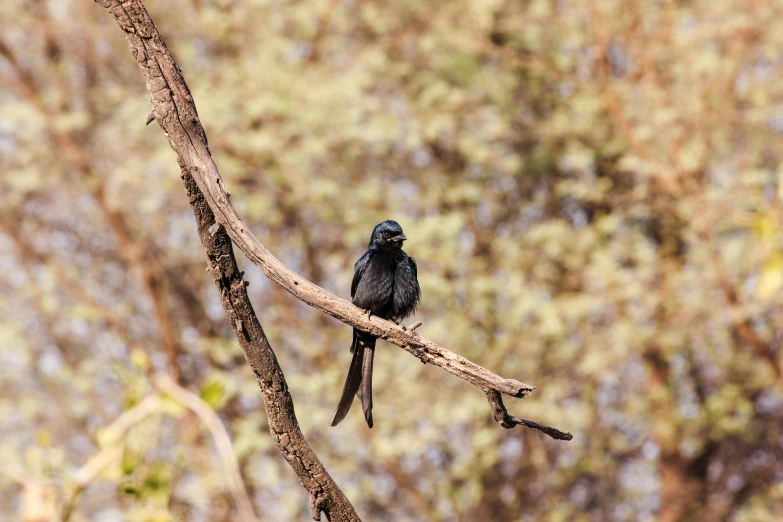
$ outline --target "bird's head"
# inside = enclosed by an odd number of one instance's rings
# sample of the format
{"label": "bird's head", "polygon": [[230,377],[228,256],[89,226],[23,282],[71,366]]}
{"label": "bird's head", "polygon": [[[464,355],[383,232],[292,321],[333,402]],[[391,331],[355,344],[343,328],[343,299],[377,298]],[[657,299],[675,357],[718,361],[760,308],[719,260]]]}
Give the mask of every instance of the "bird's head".
{"label": "bird's head", "polygon": [[375,227],[372,234],[369,249],[379,251],[398,249],[402,248],[402,244],[407,238],[403,233],[401,226],[397,222],[390,220],[386,220]]}

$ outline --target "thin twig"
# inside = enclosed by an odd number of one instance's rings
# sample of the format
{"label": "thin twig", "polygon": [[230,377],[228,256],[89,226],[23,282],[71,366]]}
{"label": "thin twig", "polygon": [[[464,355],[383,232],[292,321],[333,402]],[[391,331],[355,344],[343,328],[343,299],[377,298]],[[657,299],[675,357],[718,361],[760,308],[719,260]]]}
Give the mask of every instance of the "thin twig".
{"label": "thin twig", "polygon": [[489,390],[485,392],[493,412],[495,420],[499,422],[503,428],[510,429],[517,425],[521,425],[541,431],[554,439],[567,441],[572,440],[573,436],[570,432],[564,432],[557,429],[528,420],[509,415],[503,403],[501,395],[495,390]]}

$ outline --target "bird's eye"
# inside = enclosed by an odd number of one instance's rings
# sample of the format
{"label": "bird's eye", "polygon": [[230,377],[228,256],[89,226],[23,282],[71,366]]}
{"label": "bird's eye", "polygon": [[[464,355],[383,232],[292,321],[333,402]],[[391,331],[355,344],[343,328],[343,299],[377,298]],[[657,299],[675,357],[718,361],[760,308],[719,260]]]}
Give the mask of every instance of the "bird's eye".
{"label": "bird's eye", "polygon": [[384,238],[389,238],[390,236],[390,232],[386,231],[382,233]]}

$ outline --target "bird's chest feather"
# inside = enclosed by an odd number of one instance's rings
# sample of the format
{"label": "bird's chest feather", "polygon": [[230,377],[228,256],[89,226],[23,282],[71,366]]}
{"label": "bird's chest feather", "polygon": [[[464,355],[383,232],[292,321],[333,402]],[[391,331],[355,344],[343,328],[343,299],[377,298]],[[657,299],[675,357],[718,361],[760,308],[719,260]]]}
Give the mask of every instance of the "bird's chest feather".
{"label": "bird's chest feather", "polygon": [[419,298],[419,288],[415,272],[407,255],[403,252],[377,254],[367,261],[367,265],[358,284],[353,300],[354,304],[371,312],[372,314],[389,319],[401,319],[411,314],[416,308]]}
{"label": "bird's chest feather", "polygon": [[353,302],[359,307],[370,310],[373,314],[381,316],[387,315],[387,309],[393,300],[396,266],[396,261],[394,256],[386,254],[380,254],[372,257],[368,262],[357,288]]}

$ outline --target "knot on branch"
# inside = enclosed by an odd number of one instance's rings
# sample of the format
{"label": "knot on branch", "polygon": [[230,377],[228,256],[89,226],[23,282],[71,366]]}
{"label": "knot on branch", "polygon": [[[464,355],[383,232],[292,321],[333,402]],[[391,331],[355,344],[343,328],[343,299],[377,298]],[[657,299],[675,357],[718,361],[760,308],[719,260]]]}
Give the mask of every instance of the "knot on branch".
{"label": "knot on branch", "polygon": [[310,500],[310,513],[313,520],[320,522],[321,520],[321,512],[326,510],[328,504],[328,500],[322,495],[320,491],[316,491],[311,495]]}

